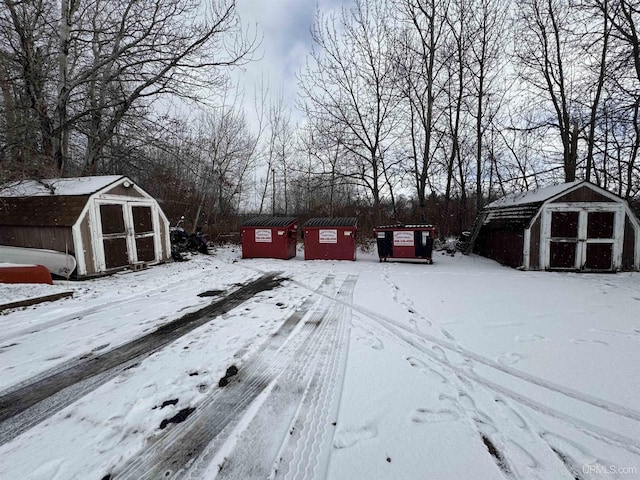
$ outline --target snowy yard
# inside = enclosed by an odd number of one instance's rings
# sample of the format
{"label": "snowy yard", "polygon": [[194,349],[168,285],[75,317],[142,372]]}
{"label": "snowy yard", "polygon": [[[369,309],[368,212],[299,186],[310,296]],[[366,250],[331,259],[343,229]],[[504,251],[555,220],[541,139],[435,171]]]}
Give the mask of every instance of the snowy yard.
{"label": "snowy yard", "polygon": [[479,257],[435,255],[433,264],[379,262],[375,255],[360,253],[356,262],[281,260],[240,260],[239,250],[221,249],[214,255],[83,282],[55,282],[54,287],[0,286],[0,304],[34,295],[74,290],[73,298],[0,312],[0,480],[25,480],[202,478],[373,479],[569,479],[640,478],[640,275],[632,272],[607,275],[516,271]]}

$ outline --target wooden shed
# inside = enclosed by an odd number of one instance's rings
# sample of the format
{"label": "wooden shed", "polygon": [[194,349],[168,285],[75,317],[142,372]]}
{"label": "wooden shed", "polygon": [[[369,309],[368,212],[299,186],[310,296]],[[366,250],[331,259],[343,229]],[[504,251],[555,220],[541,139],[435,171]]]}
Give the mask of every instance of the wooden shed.
{"label": "wooden shed", "polygon": [[89,177],[23,181],[10,183],[0,188],[0,245],[6,245],[47,249],[71,253],[75,256],[77,264],[75,276],[81,278],[109,273],[127,267],[138,268],[166,261],[170,257],[169,222],[155,199],[125,176],[95,176]]}
{"label": "wooden shed", "polygon": [[550,270],[608,272],[640,270],[640,223],[625,200],[589,182],[576,181],[568,183],[507,196],[493,202],[483,209],[477,219],[467,252],[472,251],[506,265],[527,270]]}

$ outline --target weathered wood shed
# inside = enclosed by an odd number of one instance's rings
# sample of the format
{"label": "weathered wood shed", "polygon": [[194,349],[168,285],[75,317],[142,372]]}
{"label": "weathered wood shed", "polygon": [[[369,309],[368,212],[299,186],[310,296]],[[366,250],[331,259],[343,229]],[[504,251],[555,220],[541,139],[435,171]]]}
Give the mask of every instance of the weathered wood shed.
{"label": "weathered wood shed", "polygon": [[155,199],[125,176],[95,176],[89,177],[23,181],[11,183],[0,187],[0,244],[6,245],[48,249],[71,253],[75,256],[77,263],[75,277],[80,278],[104,274],[129,266],[136,268],[165,261],[170,257],[169,222]]}
{"label": "weathered wood shed", "polygon": [[563,270],[605,272],[640,270],[640,223],[625,200],[589,182],[576,181],[568,183],[507,196],[493,202],[483,209],[477,218],[468,252],[472,251],[506,265],[527,270]]}

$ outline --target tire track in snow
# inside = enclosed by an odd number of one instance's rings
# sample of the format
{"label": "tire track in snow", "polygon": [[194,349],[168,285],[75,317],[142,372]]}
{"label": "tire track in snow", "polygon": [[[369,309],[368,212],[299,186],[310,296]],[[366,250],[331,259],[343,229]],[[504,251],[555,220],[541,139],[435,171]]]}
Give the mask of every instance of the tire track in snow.
{"label": "tire track in snow", "polygon": [[[466,349],[453,342],[419,331],[415,331],[397,321],[355,303],[348,303],[347,306],[369,317],[385,327],[391,327],[421,341],[425,341],[436,345],[441,348],[475,361],[486,366],[529,383],[607,411],[614,414],[636,421],[640,422],[640,412],[622,405],[599,398],[515,369]],[[294,280],[290,280],[295,284],[308,288],[303,284]]]}
{"label": "tire track in snow", "polygon": [[[544,439],[541,439],[542,431],[535,428],[503,398],[495,395],[495,391],[458,373],[463,369],[456,370],[440,355],[434,352],[426,352],[428,357],[421,361],[422,348],[416,348],[418,356],[406,356],[407,363],[421,372],[431,381],[441,384],[438,404],[418,408],[409,415],[410,420],[417,423],[429,423],[454,420],[464,418],[475,432],[477,440],[487,451],[501,471],[499,478],[530,480],[545,480],[552,478],[559,480],[574,480],[573,474]],[[396,334],[381,325],[377,325],[378,334],[388,337],[388,341],[407,343]],[[356,320],[355,325],[366,325],[363,320]]]}
{"label": "tire track in snow", "polygon": [[[640,423],[640,412],[621,405],[592,396],[498,363],[471,351],[467,350],[452,342],[422,332],[416,331],[394,320],[360,305],[347,302],[347,306],[367,316],[392,333],[398,338],[455,372],[458,377],[473,381],[548,416],[564,421],[596,439],[603,440],[636,454],[640,454],[640,441],[598,426],[528,398],[510,389],[482,377],[471,371],[455,366],[443,356],[444,350],[460,355],[468,362],[472,360],[528,383],[619,416],[635,421]],[[427,346],[427,342],[436,345],[432,348],[440,350],[440,355]],[[305,287],[303,283],[292,280],[295,284]]]}
{"label": "tire track in snow", "polygon": [[[228,386],[218,390],[198,406],[193,414],[184,422],[169,429],[135,459],[110,476],[114,479],[129,479],[133,480],[165,478],[182,478],[198,474],[213,458],[216,452],[238,424],[249,407],[261,394],[274,385],[274,381],[297,359],[305,359],[306,352],[318,346],[316,332],[321,332],[322,319],[326,309],[326,298],[321,295],[320,300],[323,304],[312,312],[309,319],[300,325],[298,324],[318,297],[310,297],[297,314],[287,320],[288,331],[276,333],[239,371]],[[322,291],[333,279],[328,278],[318,290]]]}
{"label": "tire track in snow", "polygon": [[124,370],[196,328],[229,311],[260,292],[276,287],[282,280],[276,278],[281,272],[272,272],[246,284],[197,312],[193,312],[159,327],[152,332],[107,352],[92,356],[86,360],[79,362],[74,362],[67,368],[11,391],[0,396],[0,445],[7,442],[118,375]]}
{"label": "tire track in snow", "polygon": [[537,412],[562,421],[574,427],[586,434],[596,439],[624,449],[636,455],[640,454],[640,441],[598,426],[586,421],[531,399],[513,390],[486,379],[465,368],[458,367],[431,350],[428,346],[421,342],[418,337],[410,332],[399,330],[389,325],[379,324],[400,340],[428,356],[442,366],[454,372],[460,379],[464,378],[511,399],[522,405],[526,406]]}
{"label": "tire track in snow", "polygon": [[269,478],[273,479],[282,478],[286,480],[325,478],[333,442],[334,435],[346,365],[349,331],[349,322],[347,318],[350,309],[343,303],[348,303],[352,298],[358,276],[350,275],[343,283],[336,297],[343,302],[334,303],[326,318],[330,328],[329,335],[329,344],[325,344],[329,352],[327,360],[315,373],[314,378],[300,404],[299,414],[295,420],[297,439],[287,438],[281,449],[274,472]]}

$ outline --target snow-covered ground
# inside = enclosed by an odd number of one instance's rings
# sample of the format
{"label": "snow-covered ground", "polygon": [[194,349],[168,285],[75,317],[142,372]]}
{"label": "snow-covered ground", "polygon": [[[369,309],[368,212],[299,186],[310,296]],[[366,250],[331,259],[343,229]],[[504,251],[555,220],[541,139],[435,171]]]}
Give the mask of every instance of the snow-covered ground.
{"label": "snow-covered ground", "polygon": [[[241,260],[238,249],[221,249],[213,255],[82,282],[56,281],[54,286],[0,286],[0,304],[30,296],[73,290],[73,298],[0,313],[0,420],[0,480],[41,480],[147,478],[511,479],[640,478],[640,274],[607,275],[516,271],[479,257],[436,255],[434,264],[379,262],[375,255],[359,253],[357,262],[304,261],[301,254],[289,261],[265,259]],[[268,272],[277,272],[282,284],[250,296],[232,309],[213,314],[190,331],[57,393],[55,401],[45,401],[7,419],[8,401],[27,394],[49,378],[83,370],[90,363],[180,317],[192,315]]]}

